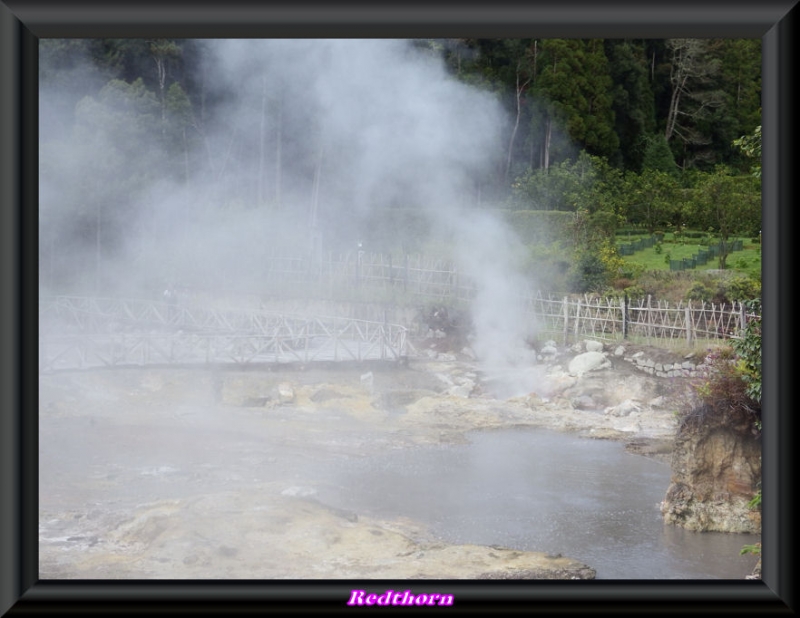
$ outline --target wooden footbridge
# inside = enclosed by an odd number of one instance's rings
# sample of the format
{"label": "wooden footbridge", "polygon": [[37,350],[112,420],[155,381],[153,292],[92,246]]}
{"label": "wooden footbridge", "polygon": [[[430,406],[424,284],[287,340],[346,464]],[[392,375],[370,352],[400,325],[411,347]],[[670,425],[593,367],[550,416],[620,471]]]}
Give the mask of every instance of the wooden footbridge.
{"label": "wooden footbridge", "polygon": [[356,361],[375,360],[398,361],[408,357],[410,346],[407,340],[407,329],[401,325],[338,317],[288,315],[259,311],[216,310],[202,307],[132,299],[68,297],[61,296],[39,299],[39,371],[44,372],[68,369],[158,364],[177,365],[234,363],[240,365],[263,363],[307,363],[317,361]]}

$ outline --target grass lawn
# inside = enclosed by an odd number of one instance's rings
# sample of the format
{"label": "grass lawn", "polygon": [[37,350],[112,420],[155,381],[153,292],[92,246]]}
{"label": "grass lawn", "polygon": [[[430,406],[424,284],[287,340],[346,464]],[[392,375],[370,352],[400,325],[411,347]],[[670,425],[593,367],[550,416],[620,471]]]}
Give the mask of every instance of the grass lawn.
{"label": "grass lawn", "polygon": [[[656,247],[644,249],[630,256],[622,256],[626,263],[643,266],[645,270],[669,270],[669,260],[679,260],[697,255],[703,246],[694,242],[694,239],[686,240],[684,244],[671,240],[667,237],[661,245],[661,253],[657,252]],[[726,269],[738,271],[756,278],[760,278],[761,268],[761,249],[759,244],[754,243],[748,238],[743,238],[743,250],[730,253],[726,262]],[[717,269],[718,262],[717,258],[713,258],[702,266],[698,266],[695,270]]]}

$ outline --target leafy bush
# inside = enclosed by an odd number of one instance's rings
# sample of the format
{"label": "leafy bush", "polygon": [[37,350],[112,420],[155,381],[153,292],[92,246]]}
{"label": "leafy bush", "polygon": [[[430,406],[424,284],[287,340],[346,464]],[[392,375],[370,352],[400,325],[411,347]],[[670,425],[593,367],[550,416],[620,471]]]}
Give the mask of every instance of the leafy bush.
{"label": "leafy bush", "polygon": [[[754,392],[746,377],[741,360],[737,358],[737,353],[734,348],[724,347],[709,354],[706,359],[711,368],[711,373],[705,380],[694,387],[702,405],[694,407],[690,413],[684,416],[683,423],[702,423],[707,416],[747,419],[752,422],[754,428],[760,430],[761,420],[760,390],[757,398],[751,396]],[[759,374],[759,390],[760,388],[760,372]]]}
{"label": "leafy bush", "polygon": [[646,291],[641,287],[637,285],[633,285],[625,288],[624,291],[629,300],[636,300],[641,299],[646,297],[647,295]]}
{"label": "leafy bush", "polygon": [[570,290],[577,293],[594,292],[599,291],[604,289],[608,278],[606,267],[600,254],[596,251],[586,250],[579,255],[569,274],[569,282]]}
{"label": "leafy bush", "polygon": [[762,391],[762,358],[761,329],[761,300],[753,300],[745,303],[746,311],[757,315],[749,320],[739,339],[734,340],[734,348],[740,359],[739,369],[746,386],[746,392],[749,397],[760,404]]}
{"label": "leafy bush", "polygon": [[759,298],[761,294],[761,283],[747,276],[737,276],[728,282],[725,291],[725,297],[730,301],[745,301]]}
{"label": "leafy bush", "polygon": [[713,291],[700,281],[696,281],[691,286],[685,295],[685,300],[708,302],[713,296],[715,291]]}

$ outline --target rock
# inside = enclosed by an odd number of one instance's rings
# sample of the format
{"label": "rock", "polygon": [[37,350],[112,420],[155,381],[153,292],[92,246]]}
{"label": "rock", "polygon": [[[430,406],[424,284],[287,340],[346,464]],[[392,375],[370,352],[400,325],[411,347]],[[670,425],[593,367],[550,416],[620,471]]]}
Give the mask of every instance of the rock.
{"label": "rock", "polygon": [[447,394],[458,397],[468,398],[472,391],[472,387],[465,385],[459,385],[451,387],[447,390]]}
{"label": "rock", "polygon": [[576,376],[580,376],[590,371],[607,368],[611,366],[610,361],[600,352],[593,351],[580,354],[572,359],[568,366],[568,371],[570,375]]}
{"label": "rock", "polygon": [[558,352],[556,347],[547,345],[540,350],[541,355],[545,357],[555,357]]}
{"label": "rock", "polygon": [[573,408],[584,410],[593,410],[598,407],[596,403],[591,396],[587,395],[582,395],[572,399],[571,402]]}
{"label": "rock", "polygon": [[603,343],[598,341],[592,340],[585,340],[585,348],[587,352],[602,352],[604,348]]}
{"label": "rock", "polygon": [[613,407],[606,408],[605,413],[609,415],[621,417],[628,416],[632,413],[640,410],[640,405],[632,400],[628,399]]}
{"label": "rock", "polygon": [[477,357],[474,352],[470,347],[465,347],[461,349],[461,354],[468,357],[472,360],[476,360],[478,358]]}
{"label": "rock", "polygon": [[295,497],[305,497],[313,495],[318,492],[313,488],[305,486],[291,486],[281,491],[281,495]]}
{"label": "rock", "polygon": [[623,356],[625,352],[625,348],[622,346],[617,346],[614,351],[614,355],[617,357],[621,357]]}
{"label": "rock", "polygon": [[532,393],[524,398],[524,403],[528,408],[533,409],[544,404],[545,402],[537,393]]}
{"label": "rock", "polygon": [[682,420],[675,439],[672,461],[672,480],[661,508],[664,522],[681,526],[689,530],[757,533],[761,532],[761,513],[747,505],[756,493],[761,479],[761,449],[760,436],[754,435],[752,418],[744,412],[727,409],[722,413],[701,405]]}
{"label": "rock", "polygon": [[372,372],[368,372],[361,375],[360,380],[362,386],[371,392],[374,384],[374,376]]}
{"label": "rock", "polygon": [[278,395],[280,403],[286,404],[287,403],[293,403],[295,399],[295,393],[293,388],[290,384],[286,383],[281,383],[278,387]]}

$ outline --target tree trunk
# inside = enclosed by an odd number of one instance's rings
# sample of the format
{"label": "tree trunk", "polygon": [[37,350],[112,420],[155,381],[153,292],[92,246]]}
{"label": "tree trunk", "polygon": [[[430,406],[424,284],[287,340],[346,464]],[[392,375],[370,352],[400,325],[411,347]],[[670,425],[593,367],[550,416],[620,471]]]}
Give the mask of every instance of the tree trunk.
{"label": "tree trunk", "polygon": [[275,201],[276,205],[280,205],[282,197],[282,141],[283,129],[282,125],[283,111],[283,96],[279,93],[278,102],[278,107],[276,129],[276,145],[275,182]]}
{"label": "tree trunk", "polygon": [[541,167],[545,169],[549,169],[549,159],[550,149],[552,130],[552,124],[550,118],[548,117],[545,122],[545,134],[542,147],[542,163]]}
{"label": "tree trunk", "polygon": [[257,207],[261,207],[264,201],[265,149],[265,137],[266,103],[267,88],[266,85],[266,75],[262,79],[261,111],[260,124],[259,155],[258,180],[257,199]]}
{"label": "tree trunk", "polygon": [[521,113],[521,96],[525,88],[531,82],[530,78],[521,84],[520,83],[520,62],[517,63],[516,78],[516,88],[515,92],[516,102],[516,114],[514,126],[510,138],[506,164],[505,175],[506,180],[508,179],[510,172],[514,145],[520,121]]}

